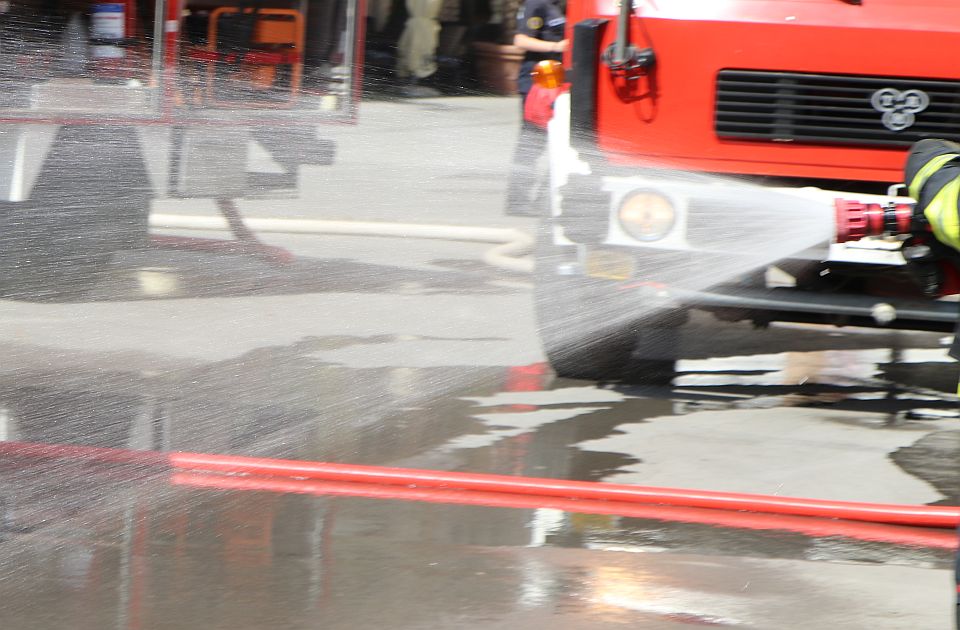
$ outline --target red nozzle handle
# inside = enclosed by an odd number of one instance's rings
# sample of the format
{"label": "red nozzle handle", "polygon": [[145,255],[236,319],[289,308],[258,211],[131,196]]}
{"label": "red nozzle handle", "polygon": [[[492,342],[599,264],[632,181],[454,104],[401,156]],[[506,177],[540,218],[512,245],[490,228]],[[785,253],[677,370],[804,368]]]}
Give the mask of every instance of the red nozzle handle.
{"label": "red nozzle handle", "polygon": [[867,236],[883,234],[883,212],[878,204],[867,204],[857,201],[837,198],[835,202],[836,230],[836,242],[841,243],[859,240]]}
{"label": "red nozzle handle", "polygon": [[835,202],[836,232],[836,242],[841,243],[858,240],[868,236],[878,236],[884,234],[909,234],[912,230],[913,205],[909,204],[892,204],[885,206],[875,203],[864,203],[859,201],[842,199],[837,198]]}

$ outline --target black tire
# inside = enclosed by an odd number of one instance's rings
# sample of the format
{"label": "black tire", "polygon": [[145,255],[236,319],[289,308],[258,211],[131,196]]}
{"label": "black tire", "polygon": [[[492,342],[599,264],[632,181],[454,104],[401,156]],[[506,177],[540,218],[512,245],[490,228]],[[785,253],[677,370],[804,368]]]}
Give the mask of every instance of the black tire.
{"label": "black tire", "polygon": [[[94,285],[102,278],[110,266],[113,254],[101,253],[82,256],[39,256],[35,255],[16,257],[5,254],[0,257],[0,298],[42,302],[74,301],[83,299]],[[39,245],[38,250],[47,249],[47,245]]]}
{"label": "black tire", "polygon": [[622,326],[598,325],[592,318],[583,316],[584,311],[590,312],[593,307],[587,297],[587,292],[569,282],[542,281],[538,279],[535,289],[535,306],[541,342],[549,363],[557,375],[562,377],[592,380],[618,379],[623,373],[631,357],[638,332],[630,325]]}
{"label": "black tire", "polygon": [[64,126],[59,130],[28,201],[0,204],[0,295],[7,298],[46,301],[78,299],[102,277],[116,251],[146,246],[148,236],[148,219],[151,191],[135,131],[131,128],[117,127],[105,128]]}
{"label": "black tire", "polygon": [[657,313],[655,317],[634,318],[630,314],[633,307],[614,291],[609,281],[578,276],[563,276],[556,273],[556,261],[569,258],[565,247],[553,245],[549,236],[549,222],[543,222],[537,238],[534,297],[536,317],[543,350],[554,372],[560,377],[590,380],[620,380],[639,383],[658,384],[668,383],[675,374],[681,336],[680,325],[686,320],[681,312]]}
{"label": "black tire", "polygon": [[656,385],[669,385],[677,373],[677,361],[680,357],[683,337],[682,325],[687,319],[687,312],[673,312],[659,318],[655,325],[640,326],[640,334],[635,344],[633,357],[621,379],[627,382]]}

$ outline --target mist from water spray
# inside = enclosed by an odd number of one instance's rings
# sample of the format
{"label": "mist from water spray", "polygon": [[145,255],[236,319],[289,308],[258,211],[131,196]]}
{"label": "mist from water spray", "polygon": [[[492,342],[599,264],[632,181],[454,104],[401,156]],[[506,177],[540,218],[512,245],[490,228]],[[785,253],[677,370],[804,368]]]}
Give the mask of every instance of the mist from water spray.
{"label": "mist from water spray", "polygon": [[[627,268],[629,276],[604,277],[603,257],[596,277],[592,277],[590,257],[598,250],[604,253],[604,246],[588,245],[580,257],[585,269],[575,314],[568,314],[552,335],[564,337],[560,345],[573,349],[584,348],[598,338],[622,336],[626,329],[643,335],[646,346],[637,349],[638,356],[655,359],[679,357],[675,328],[686,320],[688,309],[683,303],[716,290],[735,295],[739,289],[767,289],[767,269],[788,260],[791,271],[815,267],[827,257],[835,229],[833,207],[817,194],[794,194],[728,177],[681,171],[649,164],[630,171],[622,170],[607,178],[614,183],[603,185],[603,170],[591,175],[595,189],[641,189],[670,195],[678,207],[673,229],[660,240],[623,245],[613,251],[614,258],[627,252],[633,258],[628,265],[612,263],[613,271],[620,274]],[[557,247],[538,258],[539,283],[554,275],[571,260],[570,248]],[[595,150],[580,149],[580,158],[592,164],[604,164],[605,157]],[[562,284],[540,309],[550,313],[549,301],[563,301],[566,290]],[[598,234],[607,229],[608,215],[597,212],[593,216]]]}
{"label": "mist from water spray", "polygon": [[[320,238],[296,253],[299,260],[285,269],[215,254],[156,252],[113,262],[93,292],[70,303],[10,303],[5,305],[31,326],[8,346],[7,360],[20,362],[7,378],[16,385],[29,374],[33,388],[9,394],[9,428],[28,418],[44,418],[51,430],[31,432],[33,438],[108,446],[220,452],[281,457],[313,457],[353,463],[394,451],[414,456],[462,428],[417,424],[431,407],[459,407],[449,398],[498,390],[511,357],[479,358],[466,353],[423,360],[412,340],[435,343],[467,339],[477,347],[509,344],[528,315],[519,290],[491,289],[486,281],[503,277],[495,271],[462,272],[432,259],[428,244],[417,261],[397,260],[395,240],[377,239],[371,250],[327,257]],[[381,220],[475,225],[475,211],[502,207],[502,190],[516,111],[498,121],[510,133],[492,133],[478,104],[393,100],[391,114],[361,118],[357,129],[322,129],[341,143],[334,166],[303,168],[298,199],[241,201],[241,210],[253,217]],[[757,187],[662,170],[662,179],[718,191],[704,199],[715,202],[708,238],[680,254],[670,266],[639,264],[636,279],[698,291],[726,282],[827,239],[827,210]],[[118,229],[127,219],[104,226],[88,215],[90,196],[117,198],[149,196],[149,183],[119,192],[94,189],[95,175],[123,185],[127,160],[117,148],[134,146],[129,128],[117,139],[105,113],[94,111],[96,104],[79,102],[74,110],[103,123],[60,138],[66,164],[83,159],[84,169],[44,189],[46,205],[69,211],[69,226],[78,232]],[[139,501],[183,500],[182,494],[152,482],[148,495],[106,483],[74,490],[76,507],[97,508],[86,522]],[[410,301],[393,305],[394,310],[437,294],[450,295],[446,316],[411,324],[382,307],[363,322],[362,309],[351,305],[409,293]],[[66,468],[49,467],[10,493],[38,513],[57,506],[64,493],[51,491]],[[145,269],[149,274],[174,276],[187,291],[145,296],[117,279]],[[659,310],[641,305],[625,311],[600,301],[591,305],[604,325],[658,315]],[[153,211],[208,215],[215,211],[210,200],[154,200]],[[369,348],[383,368],[345,367],[327,356]],[[79,24],[73,19],[65,37],[71,51],[63,68],[80,68]],[[250,160],[257,172],[274,173],[282,166],[261,149],[252,151]],[[244,108],[220,107],[213,121],[223,123],[244,115]],[[38,218],[15,216],[14,236],[27,234]],[[357,320],[332,323],[318,314],[340,309]],[[170,175],[148,158],[149,182],[162,181]],[[289,246],[289,240],[260,234],[265,242]],[[410,273],[396,274],[405,287],[390,286],[397,266]],[[160,445],[147,438],[153,429],[166,435]],[[373,256],[385,260],[382,264],[353,264]],[[148,154],[161,146],[143,144]]]}

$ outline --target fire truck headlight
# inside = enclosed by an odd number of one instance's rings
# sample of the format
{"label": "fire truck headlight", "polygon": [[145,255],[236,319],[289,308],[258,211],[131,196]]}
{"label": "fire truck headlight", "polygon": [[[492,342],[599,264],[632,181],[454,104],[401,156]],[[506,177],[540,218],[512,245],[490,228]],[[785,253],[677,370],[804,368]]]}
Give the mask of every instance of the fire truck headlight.
{"label": "fire truck headlight", "polygon": [[638,190],[626,195],[620,205],[618,213],[619,222],[625,232],[633,238],[640,241],[655,241],[663,238],[669,234],[675,223],[676,213],[674,206],[668,198],[657,192],[646,190]]}

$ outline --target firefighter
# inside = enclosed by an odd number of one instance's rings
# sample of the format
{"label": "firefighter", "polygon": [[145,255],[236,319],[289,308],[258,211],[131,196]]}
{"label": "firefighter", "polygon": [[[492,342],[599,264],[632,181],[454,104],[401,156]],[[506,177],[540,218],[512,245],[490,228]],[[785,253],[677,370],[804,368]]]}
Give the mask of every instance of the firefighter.
{"label": "firefighter", "polygon": [[[916,211],[921,211],[938,242],[960,252],[960,144],[943,140],[927,139],[916,143],[911,150],[905,170],[905,182],[908,188],[908,194],[917,202]],[[956,627],[960,629],[960,551],[958,551],[955,569],[955,578],[957,589]],[[949,353],[952,358],[960,360],[960,323],[957,330]],[[960,396],[960,384],[958,384],[958,396]]]}
{"label": "firefighter", "polygon": [[[920,212],[939,243],[952,249],[954,258],[960,249],[960,182],[960,144],[945,140],[927,139],[915,143],[911,149],[905,169],[905,181],[909,196],[916,201],[915,213]],[[952,358],[960,360],[960,327],[949,353]]]}
{"label": "firefighter", "polygon": [[537,63],[544,60],[560,60],[569,43],[564,37],[565,22],[565,0],[525,0],[517,15],[517,31],[513,42],[515,46],[524,50],[524,57],[520,67],[517,86],[521,99],[521,128],[512,160],[512,169],[507,191],[506,214],[521,216],[536,216],[540,214],[531,205],[531,193],[536,183],[535,163],[546,147],[546,135],[544,130],[524,119],[522,111],[533,86],[532,71]]}

